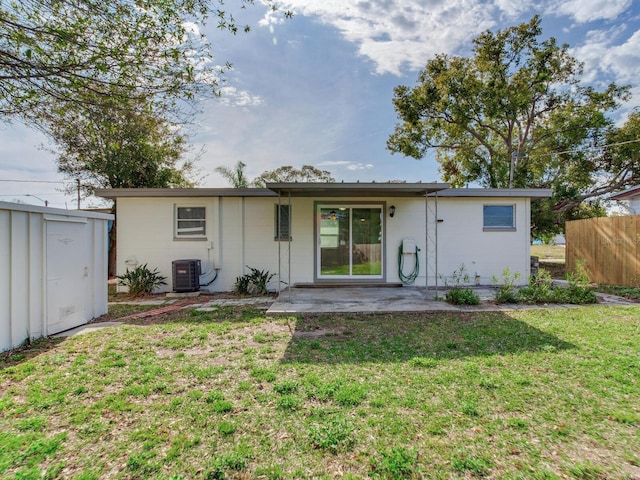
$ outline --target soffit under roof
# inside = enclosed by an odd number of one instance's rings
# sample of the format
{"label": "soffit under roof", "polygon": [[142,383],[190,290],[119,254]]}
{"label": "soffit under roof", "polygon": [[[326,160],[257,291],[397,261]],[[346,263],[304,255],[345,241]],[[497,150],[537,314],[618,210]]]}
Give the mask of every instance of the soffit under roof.
{"label": "soffit under roof", "polygon": [[267,183],[266,187],[271,190],[284,196],[301,197],[378,197],[382,196],[397,197],[410,197],[423,196],[435,192],[441,191],[449,188],[449,184],[444,183],[330,183]]}

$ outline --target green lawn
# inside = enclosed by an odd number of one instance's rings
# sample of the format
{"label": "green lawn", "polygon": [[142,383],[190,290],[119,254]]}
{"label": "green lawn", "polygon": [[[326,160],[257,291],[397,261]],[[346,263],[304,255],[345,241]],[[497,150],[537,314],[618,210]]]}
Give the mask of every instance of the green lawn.
{"label": "green lawn", "polygon": [[563,260],[565,259],[565,253],[566,249],[564,245],[531,245],[530,250],[530,254],[533,256],[538,256],[540,260],[548,259]]}
{"label": "green lawn", "polygon": [[390,315],[340,315],[285,319],[265,318],[260,311],[223,309],[205,314],[180,313],[145,325],[128,324],[80,336],[61,342],[44,341],[4,359],[0,367],[0,478],[140,478],[177,479],[390,478],[620,479],[640,477],[640,310],[636,308],[586,307],[509,313]]}

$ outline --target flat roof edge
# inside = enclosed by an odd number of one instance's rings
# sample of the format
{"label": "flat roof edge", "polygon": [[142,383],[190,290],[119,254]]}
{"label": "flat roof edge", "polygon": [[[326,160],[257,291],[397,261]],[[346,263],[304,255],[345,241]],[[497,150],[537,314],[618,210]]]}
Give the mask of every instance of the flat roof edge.
{"label": "flat roof edge", "polygon": [[114,215],[106,213],[87,211],[89,210],[69,210],[60,208],[39,206],[35,205],[17,203],[7,202],[0,202],[0,210],[7,210],[54,215],[72,217],[91,218],[95,219],[110,220],[114,220]]}
{"label": "flat roof edge", "polygon": [[640,195],[640,186],[636,186],[629,188],[620,192],[613,194],[609,197],[609,199],[614,200],[619,200],[628,199],[634,196]]}
{"label": "flat roof edge", "polygon": [[284,194],[290,194],[294,196],[316,196],[320,197],[341,196],[408,196],[437,195],[441,197],[514,197],[547,198],[552,195],[552,189],[528,189],[524,188],[508,189],[474,188],[452,188],[446,183],[342,183],[267,183],[267,188],[133,188],[111,189],[96,189],[94,195],[109,199],[125,198],[178,197],[273,197]]}
{"label": "flat roof edge", "polygon": [[94,193],[97,196],[110,199],[122,198],[145,197],[272,197],[277,195],[272,191],[267,189],[257,188],[123,188],[119,189],[96,189]]}
{"label": "flat roof edge", "polygon": [[266,187],[280,194],[290,194],[294,196],[323,196],[321,197],[338,196],[418,196],[427,194],[433,192],[447,189],[451,186],[447,183],[424,183],[420,182],[414,183],[360,182],[283,182],[266,183]]}
{"label": "flat roof edge", "polygon": [[[530,189],[526,188],[502,189],[498,188],[450,188],[450,189],[437,192],[437,197],[451,197],[455,198],[474,197],[517,197],[540,198],[548,198],[552,196],[552,189],[536,188]],[[430,194],[433,196],[436,194]]]}

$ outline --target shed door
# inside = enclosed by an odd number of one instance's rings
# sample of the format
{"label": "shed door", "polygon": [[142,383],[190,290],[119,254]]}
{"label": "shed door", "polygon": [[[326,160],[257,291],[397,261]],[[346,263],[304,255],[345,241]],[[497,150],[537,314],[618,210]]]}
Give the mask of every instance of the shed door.
{"label": "shed door", "polygon": [[79,223],[59,221],[47,221],[46,226],[47,235],[46,250],[46,266],[47,286],[46,293],[47,319],[48,323],[46,331],[48,335],[54,334],[84,324],[86,318],[85,314],[86,302],[90,300],[89,283],[88,242],[84,241],[88,225],[84,223]]}

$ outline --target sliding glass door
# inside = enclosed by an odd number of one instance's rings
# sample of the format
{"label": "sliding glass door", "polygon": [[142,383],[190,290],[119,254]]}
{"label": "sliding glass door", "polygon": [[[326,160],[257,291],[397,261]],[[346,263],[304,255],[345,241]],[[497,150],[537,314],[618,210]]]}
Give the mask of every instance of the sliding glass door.
{"label": "sliding glass door", "polygon": [[321,279],[339,278],[346,279],[376,279],[383,278],[382,256],[383,248],[383,205],[317,205],[318,229],[317,277]]}

